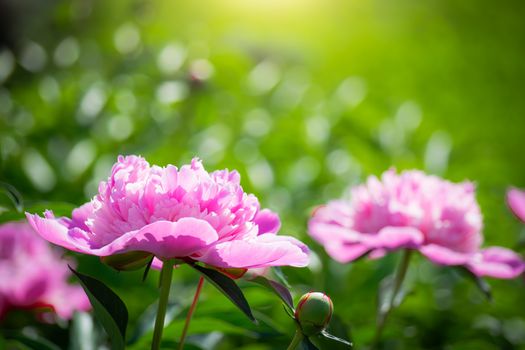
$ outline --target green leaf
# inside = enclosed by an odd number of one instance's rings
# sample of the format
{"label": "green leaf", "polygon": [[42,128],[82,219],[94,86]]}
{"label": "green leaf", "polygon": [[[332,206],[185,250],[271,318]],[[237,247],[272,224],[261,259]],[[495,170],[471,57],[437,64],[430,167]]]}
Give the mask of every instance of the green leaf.
{"label": "green leaf", "polygon": [[280,282],[282,284],[286,287],[286,288],[291,289],[291,286],[288,281],[286,276],[282,270],[281,267],[277,266],[278,267],[272,267],[271,271],[273,272],[273,273],[277,278]]}
{"label": "green leaf", "polygon": [[23,334],[18,333],[18,334],[7,335],[6,338],[14,340],[20,343],[30,349],[35,350],[61,350],[57,345],[42,337],[38,336],[30,336]]}
{"label": "green leaf", "polygon": [[121,350],[125,348],[125,336],[128,319],[128,311],[123,301],[112,290],[99,280],[80,273],[69,267],[72,272],[80,279],[81,284],[89,298],[94,310],[97,319],[103,326],[111,341],[111,348],[114,350]]}
{"label": "green leaf", "polygon": [[268,279],[262,276],[258,276],[255,278],[248,281],[258,284],[268,289],[280,298],[287,307],[291,310],[293,310],[293,299],[288,288],[278,282]]}
{"label": "green leaf", "polygon": [[478,288],[490,303],[493,299],[490,285],[488,283],[486,280],[476,275],[466,268],[464,267],[457,267],[457,269],[462,275],[467,277],[469,279],[474,282],[477,288]]}
{"label": "green leaf", "polygon": [[[127,344],[129,345],[133,344],[139,340],[143,336],[149,332],[154,329],[155,321],[157,313],[158,301],[149,306],[142,315],[138,319],[136,328],[132,335]],[[182,311],[183,307],[179,303],[175,302],[168,302],[168,304],[164,321],[164,326],[170,324],[177,315]]]}
{"label": "green leaf", "polygon": [[257,322],[252,313],[249,305],[244,295],[240,289],[233,280],[221,273],[215,270],[210,269],[194,264],[187,264],[198,271],[213,285],[219,290],[239,308],[252,322],[257,323]]}
{"label": "green leaf", "polygon": [[10,200],[18,213],[22,213],[24,208],[22,196],[21,195],[15,187],[9,184],[4,182],[0,182],[0,192],[5,194]]}

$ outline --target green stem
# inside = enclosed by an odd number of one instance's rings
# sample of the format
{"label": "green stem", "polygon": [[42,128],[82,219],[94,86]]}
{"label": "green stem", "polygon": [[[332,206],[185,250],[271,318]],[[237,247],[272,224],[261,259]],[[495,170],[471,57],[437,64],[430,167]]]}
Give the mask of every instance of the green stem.
{"label": "green stem", "polygon": [[395,301],[407,273],[411,255],[412,251],[411,249],[404,250],[402,258],[397,269],[394,281],[392,292],[387,310],[383,313],[378,322],[376,333],[373,344],[375,348],[380,339],[385,325],[389,315],[395,305]]}
{"label": "green stem", "polygon": [[161,271],[159,283],[160,291],[157,314],[155,323],[154,332],[151,348],[151,350],[159,350],[164,326],[164,323],[167,306],[173,271],[174,259],[171,259],[163,262],[163,266]]}
{"label": "green stem", "polygon": [[179,342],[178,349],[178,350],[182,350],[184,345],[185,340],[192,316],[196,308],[197,303],[201,292],[204,281],[204,277],[201,276],[198,283],[194,298],[191,305],[187,315],[186,318],[182,334]]}
{"label": "green stem", "polygon": [[303,339],[303,335],[300,329],[298,327],[297,329],[291,343],[290,344],[287,349],[288,350],[295,350],[299,345]]}

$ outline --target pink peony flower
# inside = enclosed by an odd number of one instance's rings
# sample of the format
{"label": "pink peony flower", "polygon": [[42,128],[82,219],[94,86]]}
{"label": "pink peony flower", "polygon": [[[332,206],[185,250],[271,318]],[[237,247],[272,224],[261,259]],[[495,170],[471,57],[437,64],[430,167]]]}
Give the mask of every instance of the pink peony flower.
{"label": "pink peony flower", "polygon": [[368,178],[367,183],[351,189],[351,199],[333,201],[315,211],[309,222],[309,234],[324,246],[329,255],[336,260],[343,263],[355,260],[367,254],[373,257],[379,257],[390,251],[406,248],[418,250],[431,261],[441,265],[462,265],[478,276],[488,276],[500,278],[514,278],[524,271],[525,265],[518,255],[510,250],[498,247],[482,249],[482,218],[479,207],[476,201],[474,184],[467,182],[455,184],[435,176],[427,175],[419,171],[406,171],[398,174],[392,169],[383,174],[381,180],[373,176]]}
{"label": "pink peony flower", "polygon": [[[187,258],[221,268],[249,268],[280,265],[305,266],[308,262],[308,247],[292,237],[275,235],[280,227],[280,220],[276,214],[266,209],[261,210],[257,198],[253,195],[245,193],[240,185],[240,177],[237,172],[224,170],[207,173],[198,159],[193,159],[190,165],[185,165],[178,169],[170,164],[164,168],[149,165],[143,158],[135,156],[120,157],[107,181],[99,184],[99,193],[91,201],[74,210],[71,218],[55,218],[52,212],[46,211],[44,218],[27,213],[28,220],[41,236],[51,242],[77,252],[100,256],[107,256],[135,251],[149,252],[161,260],[173,258]],[[159,267],[158,259],[153,266]]]}
{"label": "pink peony flower", "polygon": [[70,319],[76,310],[90,310],[89,300],[80,286],[69,285],[67,281],[71,273],[61,257],[59,251],[53,248],[36,234],[27,223],[21,223],[0,224],[0,319],[12,308],[29,309],[47,307],[52,308],[61,318]]}
{"label": "pink peony flower", "polygon": [[525,223],[525,191],[520,190],[516,188],[510,188],[507,193],[507,203],[509,207],[516,217]]}

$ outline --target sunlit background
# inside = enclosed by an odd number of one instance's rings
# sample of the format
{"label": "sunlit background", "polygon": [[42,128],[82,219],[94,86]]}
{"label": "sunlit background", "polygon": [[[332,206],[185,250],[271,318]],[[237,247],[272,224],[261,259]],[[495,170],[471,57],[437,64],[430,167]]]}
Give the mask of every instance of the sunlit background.
{"label": "sunlit background", "polygon": [[[362,261],[345,266],[330,261],[322,249],[306,237],[306,222],[312,208],[330,199],[344,196],[348,187],[390,167],[423,169],[455,181],[470,179],[476,182],[484,216],[486,242],[523,251],[525,233],[503,203],[507,185],[525,186],[524,142],[525,138],[525,2],[382,0],[301,0],[149,1],[0,1],[0,179],[16,186],[26,199],[81,204],[96,193],[98,182],[106,177],[118,154],[140,154],[153,164],[183,164],[198,155],[208,170],[224,168],[239,169],[245,189],[258,195],[263,205],[281,213],[283,231],[307,241],[315,253],[315,264],[304,270],[285,269],[297,293],[314,288],[332,295],[337,315],[348,328],[358,348],[372,340],[375,323],[375,288],[379,280],[394,269],[395,255],[381,261]],[[413,293],[393,315],[385,335],[387,349],[517,349],[525,347],[524,281],[491,281],[495,300],[489,304],[470,282],[420,259],[410,272]],[[294,326],[274,299],[260,290],[249,291],[256,307],[268,317],[268,323],[245,331],[242,316],[210,321],[217,309],[203,303],[196,315],[195,334],[215,332],[219,337],[212,349],[283,349]],[[100,270],[130,304],[132,318],[155,299],[155,278],[150,279],[146,293],[136,274],[116,274],[99,266],[98,260],[83,257],[79,268],[89,272]],[[181,289],[195,285],[191,275],[181,271]],[[208,300],[223,300],[211,289],[206,289]],[[126,290],[124,281],[136,281],[137,289]],[[173,327],[181,328],[183,312]]]}

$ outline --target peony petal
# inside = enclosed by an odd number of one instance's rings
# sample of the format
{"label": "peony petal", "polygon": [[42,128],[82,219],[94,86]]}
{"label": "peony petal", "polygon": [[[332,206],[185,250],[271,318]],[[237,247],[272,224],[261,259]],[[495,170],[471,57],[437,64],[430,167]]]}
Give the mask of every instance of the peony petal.
{"label": "peony petal", "polygon": [[[60,219],[43,218],[35,214],[26,213],[26,216],[29,223],[37,233],[45,239],[52,243],[74,251],[88,254],[92,254],[88,251],[90,250],[86,240],[81,239],[82,235],[79,229],[73,231],[73,232],[59,221]],[[73,236],[69,233],[75,233]]]}
{"label": "peony petal", "polygon": [[370,248],[364,245],[358,243],[354,244],[342,244],[332,243],[325,246],[327,253],[335,260],[341,263],[347,263],[355,260],[361,257],[369,252]]}
{"label": "peony petal", "polygon": [[474,256],[467,265],[467,268],[473,272],[476,276],[486,276],[504,279],[510,279],[520,276],[525,270],[525,264],[518,254],[508,249],[500,247],[490,247],[483,250]]}
{"label": "peony petal", "polygon": [[435,244],[429,244],[424,246],[419,249],[421,253],[434,263],[441,265],[463,265],[467,263],[471,258],[472,254],[457,252],[445,247]]}
{"label": "peony petal", "polygon": [[422,233],[417,229],[410,227],[397,227],[389,226],[382,229],[376,234],[365,234],[361,235],[362,243],[370,248],[393,250],[404,248],[410,248],[414,249],[419,247],[423,242],[424,238]]}
{"label": "peony petal", "polygon": [[90,250],[93,255],[104,256],[131,251],[143,251],[150,252],[160,258],[167,258],[186,257],[200,250],[217,241],[218,237],[217,233],[209,223],[203,220],[188,217],[179,219],[177,222],[165,221],[157,221],[147,225],[138,230],[128,232],[121,236],[102,248]]}
{"label": "peony petal", "polygon": [[277,214],[273,212],[268,209],[263,209],[257,213],[254,219],[255,224],[259,227],[259,235],[267,233],[277,233],[281,227],[281,223],[279,218]]}
{"label": "peony petal", "polygon": [[516,217],[520,219],[521,221],[525,223],[525,191],[522,191],[516,188],[511,188],[507,193],[507,203],[509,207]]}
{"label": "peony petal", "polygon": [[335,224],[331,224],[318,221],[314,219],[311,219],[308,226],[308,230],[310,235],[317,241],[322,244],[330,244],[334,242],[339,242],[340,244],[347,243],[356,243],[360,241],[363,234],[361,234],[348,228]]}
{"label": "peony petal", "polygon": [[265,235],[261,235],[249,240],[235,240],[219,243],[207,250],[204,255],[196,259],[213,266],[225,268],[254,268],[259,267],[288,265],[298,267],[302,267],[307,265],[309,261],[308,248],[302,243],[294,238],[287,236]]}
{"label": "peony petal", "polygon": [[75,227],[78,227],[85,231],[89,231],[89,229],[86,225],[86,222],[93,212],[93,206],[92,202],[88,202],[78,208],[74,209],[72,212],[72,222]]}

